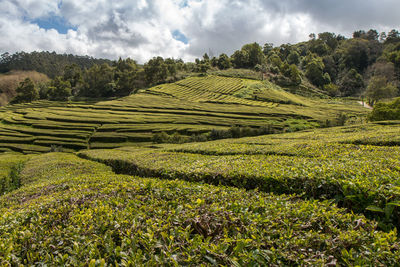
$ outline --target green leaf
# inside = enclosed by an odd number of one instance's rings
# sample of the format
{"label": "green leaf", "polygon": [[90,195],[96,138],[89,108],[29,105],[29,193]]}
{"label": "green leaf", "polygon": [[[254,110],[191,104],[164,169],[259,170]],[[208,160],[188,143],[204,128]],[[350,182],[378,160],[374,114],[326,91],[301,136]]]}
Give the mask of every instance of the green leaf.
{"label": "green leaf", "polygon": [[386,205],[396,206],[400,207],[400,202],[391,202]]}
{"label": "green leaf", "polygon": [[379,212],[384,213],[385,211],[383,209],[376,206],[371,205],[369,206],[365,209],[371,211],[375,212]]}

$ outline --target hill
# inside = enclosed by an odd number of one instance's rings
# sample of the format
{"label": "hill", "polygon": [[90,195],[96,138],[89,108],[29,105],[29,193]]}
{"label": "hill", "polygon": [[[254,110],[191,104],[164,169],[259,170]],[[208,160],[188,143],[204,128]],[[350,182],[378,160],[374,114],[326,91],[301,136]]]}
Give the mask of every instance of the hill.
{"label": "hill", "polygon": [[11,55],[7,53],[0,56],[0,73],[5,73],[13,70],[28,71],[34,71],[46,74],[48,77],[53,78],[63,74],[65,67],[70,65],[75,64],[82,69],[89,68],[95,64],[101,64],[105,63],[111,65],[112,61],[105,59],[97,59],[87,56],[80,56],[69,54],[58,54],[54,52],[42,51],[44,52],[33,52],[29,53],[23,52],[19,52]]}
{"label": "hill", "polygon": [[292,94],[271,83],[253,80],[210,75],[203,77],[191,77],[174,83],[159,85],[130,96],[113,100],[93,102],[67,102],[45,101],[14,105],[1,108],[1,117],[0,132],[1,136],[0,149],[31,153],[48,151],[51,146],[61,146],[67,151],[91,148],[112,148],[138,143],[148,144],[157,139],[156,135],[165,132],[169,140],[157,140],[163,142],[176,138],[175,142],[212,139],[298,130],[338,124],[345,113],[347,117],[365,116],[368,111],[355,102],[303,97]]}
{"label": "hill", "polygon": [[11,71],[0,75],[0,106],[3,106],[9,103],[12,98],[16,96],[15,90],[18,86],[20,82],[21,82],[26,78],[30,78],[34,83],[38,84],[47,82],[50,80],[45,74],[39,73],[35,71]]}

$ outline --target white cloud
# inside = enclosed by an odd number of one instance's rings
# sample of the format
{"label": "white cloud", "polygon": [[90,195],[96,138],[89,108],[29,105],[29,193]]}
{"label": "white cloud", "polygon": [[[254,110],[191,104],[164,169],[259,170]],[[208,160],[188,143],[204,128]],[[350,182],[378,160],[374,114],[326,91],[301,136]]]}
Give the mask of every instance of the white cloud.
{"label": "white cloud", "polygon": [[[400,24],[400,18],[396,12],[400,6],[396,0],[383,0],[379,1],[367,0],[356,0],[352,1],[336,0],[315,1],[311,0],[222,0],[218,1],[212,0],[123,0],[117,1],[105,0],[0,0],[0,52],[47,50],[63,53],[86,54],[97,57],[105,57],[113,59],[120,57],[130,57],[143,62],[154,56],[173,57],[191,60],[212,49],[214,56],[224,52],[230,54],[244,44],[256,41],[261,44],[271,42],[277,45],[288,42],[292,43],[308,39],[309,33],[328,31],[349,35],[355,30],[374,28],[387,31]],[[32,21],[36,19],[46,20],[54,16],[62,17],[72,27],[66,34],[62,34],[53,29],[44,30]],[[188,40],[187,44],[173,38],[173,31],[178,31],[186,36]]]}

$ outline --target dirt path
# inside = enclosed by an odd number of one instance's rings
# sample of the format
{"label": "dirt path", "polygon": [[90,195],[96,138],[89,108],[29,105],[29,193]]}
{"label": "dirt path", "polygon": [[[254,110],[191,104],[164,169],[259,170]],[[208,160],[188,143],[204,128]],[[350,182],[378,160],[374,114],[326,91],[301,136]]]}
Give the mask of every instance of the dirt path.
{"label": "dirt path", "polygon": [[358,103],[364,107],[369,109],[373,109],[373,107],[372,107],[365,102],[363,101],[357,101]]}

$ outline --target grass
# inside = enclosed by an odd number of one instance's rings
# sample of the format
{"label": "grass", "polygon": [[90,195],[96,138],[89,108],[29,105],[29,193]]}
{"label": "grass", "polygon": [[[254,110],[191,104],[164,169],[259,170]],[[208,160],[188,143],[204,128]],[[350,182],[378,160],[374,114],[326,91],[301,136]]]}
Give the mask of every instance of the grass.
{"label": "grass", "polygon": [[[124,98],[95,102],[63,102],[41,101],[12,105],[0,108],[0,135],[5,138],[0,140],[0,150],[9,149],[20,152],[25,152],[19,145],[30,145],[33,152],[35,144],[39,144],[37,152],[42,152],[44,146],[49,148],[53,145],[61,145],[67,149],[79,150],[85,147],[108,148],[116,145],[125,146],[134,143],[149,143],[155,134],[162,132],[172,134],[176,132],[188,139],[193,135],[206,134],[216,130],[227,130],[233,126],[248,127],[255,129],[271,127],[277,132],[298,130],[317,127],[321,125],[334,124],[340,114],[344,113],[353,116],[364,116],[369,112],[355,102],[334,101],[297,96],[267,82],[247,79],[209,75],[205,77],[192,77],[170,84],[160,85]],[[11,137],[18,141],[12,143]],[[21,144],[14,147],[9,144]]]}
{"label": "grass", "polygon": [[[189,181],[204,182],[217,185],[227,185],[282,194],[296,193],[308,199],[332,199],[341,206],[379,220],[382,230],[400,226],[400,149],[392,136],[398,136],[400,125],[385,125],[369,124],[365,125],[312,130],[295,133],[281,134],[180,145],[165,145],[160,148],[137,149],[123,148],[111,150],[95,150],[80,152],[81,156],[102,162],[112,166],[118,172],[147,176],[161,177],[169,179],[184,179]],[[379,135],[379,144],[375,141]]]}
{"label": "grass", "polygon": [[20,174],[21,184],[20,188],[0,197],[0,261],[1,265],[106,265],[246,265],[378,265],[393,266],[400,260],[399,245],[395,232],[384,233],[376,230],[376,224],[360,215],[349,213],[326,201],[304,201],[293,195],[278,195],[221,186],[211,186],[177,180],[172,181],[116,175],[106,166],[63,153],[50,153],[31,157],[25,164]]}

